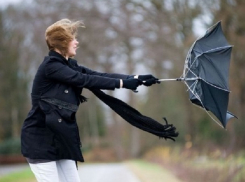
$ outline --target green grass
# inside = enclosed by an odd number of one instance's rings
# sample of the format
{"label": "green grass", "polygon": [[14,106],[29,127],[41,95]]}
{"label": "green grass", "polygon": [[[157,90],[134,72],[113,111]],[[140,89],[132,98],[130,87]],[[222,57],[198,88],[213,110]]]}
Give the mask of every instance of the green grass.
{"label": "green grass", "polygon": [[1,177],[0,175],[0,182],[35,182],[35,178],[34,175],[30,169],[27,169],[17,172],[12,173]]}
{"label": "green grass", "polygon": [[150,182],[148,181],[155,182],[160,182],[164,181],[171,182],[182,182],[176,178],[171,172],[165,169],[159,165],[153,163],[147,162],[143,160],[133,160],[131,161],[127,161],[126,164],[135,174],[142,182]]}

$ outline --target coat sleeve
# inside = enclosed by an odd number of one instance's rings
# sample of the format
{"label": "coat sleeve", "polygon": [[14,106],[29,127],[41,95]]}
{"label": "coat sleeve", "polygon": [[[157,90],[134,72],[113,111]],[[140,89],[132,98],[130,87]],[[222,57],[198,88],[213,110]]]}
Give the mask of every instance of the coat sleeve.
{"label": "coat sleeve", "polygon": [[126,79],[133,78],[133,75],[118,74],[116,73],[103,73],[92,70],[88,68],[84,67],[86,71],[86,73],[90,75],[94,75],[106,77],[113,78]]}
{"label": "coat sleeve", "polygon": [[86,74],[99,76],[104,77],[112,78],[123,79],[127,79],[132,78],[135,76],[133,75],[120,74],[114,73],[103,73],[95,71],[80,65],[78,65],[76,60],[72,59],[68,60],[70,61],[70,64],[74,67],[76,67],[81,68],[77,70],[83,70],[81,71],[86,73]]}
{"label": "coat sleeve", "polygon": [[83,73],[76,71],[72,69],[67,65],[63,62],[57,59],[52,58],[47,61],[47,62],[45,66],[45,74],[47,78],[56,81],[71,85],[76,87],[85,88],[95,88],[100,89],[113,90],[120,87],[120,83],[119,79],[102,77],[103,76],[95,75],[83,74]]}

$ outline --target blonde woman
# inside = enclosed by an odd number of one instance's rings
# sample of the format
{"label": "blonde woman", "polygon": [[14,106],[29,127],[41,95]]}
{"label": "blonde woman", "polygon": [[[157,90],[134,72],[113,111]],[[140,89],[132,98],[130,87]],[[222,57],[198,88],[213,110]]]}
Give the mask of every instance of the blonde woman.
{"label": "blonde woman", "polygon": [[84,162],[81,150],[81,145],[78,128],[75,115],[79,105],[85,99],[81,94],[83,88],[92,89],[103,89],[112,90],[122,88],[136,90],[139,85],[145,80],[144,84],[149,86],[155,83],[157,79],[151,75],[142,75],[138,76],[132,75],[101,73],[92,70],[77,64],[76,60],[72,59],[76,54],[79,42],[76,40],[77,29],[84,25],[78,21],[72,21],[68,19],[63,19],[53,24],[47,28],[45,33],[47,45],[50,51],[43,61],[40,65],[34,78],[31,97],[32,101],[32,107],[28,115],[23,124],[21,138],[22,153],[27,160],[38,182],[80,182],[76,164],[77,161]]}

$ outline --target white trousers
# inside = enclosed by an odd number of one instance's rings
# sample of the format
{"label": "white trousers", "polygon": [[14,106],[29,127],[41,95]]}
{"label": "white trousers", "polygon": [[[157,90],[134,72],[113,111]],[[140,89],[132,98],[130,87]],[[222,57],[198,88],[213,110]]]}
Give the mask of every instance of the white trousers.
{"label": "white trousers", "polygon": [[33,164],[29,163],[30,167],[36,178],[38,182],[80,182],[80,181],[78,173],[76,166],[75,161],[71,160],[57,160],[59,161],[55,161],[42,163]]}

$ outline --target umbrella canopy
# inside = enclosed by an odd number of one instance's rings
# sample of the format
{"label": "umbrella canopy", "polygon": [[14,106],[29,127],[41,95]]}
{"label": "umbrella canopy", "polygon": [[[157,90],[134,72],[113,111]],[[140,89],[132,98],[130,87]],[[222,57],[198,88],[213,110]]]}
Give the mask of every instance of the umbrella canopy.
{"label": "umbrella canopy", "polygon": [[[205,35],[194,42],[188,53],[186,58],[185,63],[183,74],[180,80],[185,82],[188,88],[189,92],[189,97],[192,103],[197,105],[210,112],[214,114],[221,123],[225,129],[227,122],[230,118],[235,117],[233,114],[227,111],[230,91],[229,90],[228,80],[229,74],[229,69],[232,47],[227,41],[223,33],[221,26],[221,22],[219,22],[207,30]],[[215,119],[210,115],[215,121]]]}

